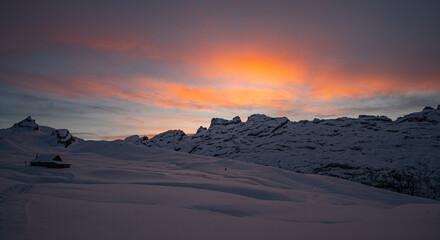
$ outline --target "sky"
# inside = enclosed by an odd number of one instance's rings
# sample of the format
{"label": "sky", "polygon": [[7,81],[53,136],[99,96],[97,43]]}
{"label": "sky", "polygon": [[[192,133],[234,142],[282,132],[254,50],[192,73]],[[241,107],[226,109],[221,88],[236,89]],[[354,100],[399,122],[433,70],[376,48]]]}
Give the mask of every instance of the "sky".
{"label": "sky", "polygon": [[89,1],[38,1],[5,0],[0,3],[0,128],[6,128],[30,115],[40,124],[60,128],[67,128],[76,136],[86,139],[116,139],[135,134],[152,136],[170,129],[179,129],[193,134],[199,126],[208,127],[212,117],[231,119],[237,115],[244,121],[252,114],[259,113],[274,117],[285,116],[294,121],[317,118],[356,117],[361,114],[385,115],[394,119],[405,114],[421,110],[425,106],[436,107],[440,102],[440,1],[355,1],[276,1],[208,1]]}

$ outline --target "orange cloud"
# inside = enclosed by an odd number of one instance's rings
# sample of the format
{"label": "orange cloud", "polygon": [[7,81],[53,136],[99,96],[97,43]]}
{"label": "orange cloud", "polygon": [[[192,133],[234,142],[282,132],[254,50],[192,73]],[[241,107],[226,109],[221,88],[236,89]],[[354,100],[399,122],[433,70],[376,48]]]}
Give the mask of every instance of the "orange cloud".
{"label": "orange cloud", "polygon": [[[215,111],[220,108],[233,109],[258,109],[267,108],[282,113],[294,107],[300,107],[295,104],[298,99],[304,99],[328,101],[340,98],[360,98],[385,95],[395,93],[411,93],[423,91],[428,92],[440,89],[440,81],[408,82],[402,82],[392,79],[374,78],[374,75],[354,77],[346,73],[335,71],[328,71],[312,76],[304,66],[290,69],[278,59],[272,60],[268,58],[232,58],[229,63],[226,58],[220,58],[206,65],[208,70],[204,73],[207,80],[206,84],[177,83],[159,79],[144,77],[138,77],[121,79],[110,76],[102,77],[50,76],[45,77],[20,73],[1,73],[0,77],[9,85],[30,91],[42,92],[49,95],[74,99],[99,99],[103,100],[122,99],[147,105],[188,109]],[[217,78],[221,78],[226,75],[235,76],[234,80],[215,82]],[[316,109],[303,106],[301,110],[316,113]],[[301,80],[296,80],[294,76],[301,76]]]}
{"label": "orange cloud", "polygon": [[401,79],[388,77],[386,73],[372,73],[359,76],[352,75],[342,72],[334,71],[316,76],[310,83],[311,90],[308,97],[327,100],[350,97],[353,98],[365,98],[379,96],[384,96],[392,94],[404,94],[431,93],[440,90],[440,76],[426,79],[415,79],[412,81],[402,81]]}
{"label": "orange cloud", "polygon": [[126,97],[134,101],[146,104],[150,103],[166,107],[176,107],[203,110],[213,110],[217,108],[231,108],[235,109],[246,108],[268,107],[275,108],[287,108],[286,101],[292,97],[289,92],[261,88],[249,87],[243,87],[231,89],[230,86],[219,86],[217,88],[202,86],[195,86],[179,83],[173,83],[154,80],[146,78],[139,78],[134,80],[135,84],[142,89],[148,89],[148,93],[137,93]]}
{"label": "orange cloud", "polygon": [[230,84],[231,82],[238,81],[248,84],[257,84],[278,87],[284,84],[289,83],[301,84],[303,82],[302,78],[305,74],[305,69],[302,63],[295,59],[287,59],[283,56],[277,56],[276,54],[260,52],[254,50],[237,52],[233,49],[227,49],[206,53],[196,59],[190,59],[191,63],[200,67],[195,71],[207,80],[214,79],[223,79]]}
{"label": "orange cloud", "polygon": [[217,108],[233,108],[237,109],[242,108],[262,107],[285,108],[284,100],[291,98],[288,93],[267,89],[250,88],[234,89],[216,89],[203,86],[199,87],[178,83],[172,83],[154,79],[144,78],[125,79],[124,81],[107,77],[102,78],[63,76],[40,77],[35,75],[13,74],[0,74],[5,79],[11,79],[6,83],[12,86],[31,91],[42,92],[49,95],[74,99],[84,98],[95,99],[123,99],[147,105],[156,105],[166,107],[173,107],[204,110],[213,110]]}
{"label": "orange cloud", "polygon": [[[341,60],[321,62],[310,56],[304,46],[284,50],[278,48],[266,49],[260,45],[237,46],[233,45],[213,45],[206,49],[191,48],[172,53],[163,46],[154,46],[138,36],[118,36],[113,38],[86,36],[88,37],[68,36],[62,41],[104,51],[113,51],[118,56],[135,58],[152,57],[156,59],[167,60],[164,64],[174,65],[176,61],[185,68],[179,80],[162,78],[136,77],[93,76],[89,77],[78,76],[42,76],[20,73],[1,73],[4,83],[31,91],[37,89],[50,95],[75,99],[83,98],[100,99],[123,99],[147,105],[203,110],[215,110],[219,108],[241,109],[264,108],[274,109],[280,112],[293,107],[298,99],[304,99],[328,101],[340,98],[363,98],[398,93],[432,92],[440,90],[440,76],[433,75],[430,79],[423,78],[410,81],[400,79],[398,75],[379,70],[359,74],[344,68]],[[316,112],[312,109],[304,108],[309,112]]]}
{"label": "orange cloud", "polygon": [[[161,106],[197,109],[264,107],[282,109],[293,105],[298,98],[329,100],[351,97],[360,98],[399,93],[431,92],[440,90],[440,76],[434,65],[429,68],[413,68],[434,72],[429,79],[425,75],[413,80],[401,73],[406,64],[424,61],[413,60],[411,51],[393,53],[398,48],[389,50],[379,40],[377,45],[351,45],[351,38],[347,38],[347,42],[324,31],[317,31],[299,24],[294,28],[285,26],[295,26],[294,21],[287,20],[296,15],[287,14],[285,24],[275,24],[279,16],[267,19],[260,15],[249,18],[247,24],[234,30],[223,26],[223,21],[217,22],[210,13],[205,22],[190,17],[177,24],[169,24],[167,17],[154,11],[144,16],[149,20],[139,25],[129,20],[133,16],[126,16],[122,19],[110,17],[103,21],[88,21],[86,13],[83,18],[59,17],[57,10],[55,14],[50,12],[32,22],[37,28],[27,22],[21,24],[2,35],[1,39],[13,43],[10,48],[20,48],[24,52],[34,49],[79,47],[108,52],[114,58],[153,59],[171,68],[176,65],[186,70],[173,73],[181,78],[177,80],[161,75],[159,80],[143,77],[136,79],[116,79],[112,76],[101,77],[47,76],[28,76],[1,73],[9,84],[29,89],[42,89],[49,94],[72,98],[98,98],[102,99],[119,98],[141,103]],[[377,53],[381,47],[391,52],[383,55],[391,58],[388,63],[402,56],[412,60],[404,60],[394,68],[390,69],[375,63],[382,55]],[[437,60],[436,53],[433,49],[427,56],[421,55],[421,60],[430,59]],[[169,28],[164,28],[149,19],[159,19]],[[356,55],[357,63],[350,63],[351,56]],[[7,54],[15,53],[11,49],[7,49]],[[376,53],[370,54],[368,46]],[[417,71],[407,70],[417,76]],[[364,62],[371,67],[363,68]],[[58,80],[67,77],[68,81]],[[131,24],[119,24],[125,21]],[[175,42],[173,37],[179,37]],[[356,49],[360,46],[366,49]]]}
{"label": "orange cloud", "polygon": [[127,92],[119,91],[120,87],[98,82],[94,84],[93,80],[80,84],[89,90],[78,89],[79,93],[70,93],[70,95],[81,95],[83,91],[95,91],[99,95],[109,95],[102,92],[114,92],[113,97],[126,98],[138,102],[148,102],[160,105],[199,109],[212,109],[217,107],[238,108],[245,106],[264,106],[278,108],[298,98],[307,98],[329,100],[350,97],[358,98],[378,96],[397,93],[403,94],[438,91],[440,87],[440,78],[439,74],[412,80],[392,70],[377,69],[373,68],[369,71],[358,71],[345,67],[351,65],[342,59],[327,59],[320,61],[318,52],[322,49],[336,48],[335,43],[328,43],[314,39],[306,39],[310,44],[299,45],[294,43],[268,47],[258,41],[241,39],[242,44],[232,41],[211,43],[201,42],[201,46],[179,46],[171,44],[163,45],[150,43],[146,36],[133,33],[120,35],[90,34],[85,35],[77,32],[71,33],[59,29],[60,32],[54,32],[52,36],[62,42],[98,50],[114,52],[118,57],[138,59],[154,59],[168,65],[179,64],[189,70],[182,73],[183,82],[179,84],[173,83],[176,79],[162,79],[158,84],[148,81],[148,92],[139,92],[135,85]]}
{"label": "orange cloud", "polygon": [[284,100],[288,99],[289,97],[286,93],[265,89],[253,89],[231,90],[218,90],[210,88],[204,89],[200,89],[179,84],[176,85],[172,84],[169,90],[171,97],[174,98],[183,105],[187,104],[190,106],[202,106],[210,108],[218,107],[231,108],[254,107],[266,107],[281,108],[285,107],[280,103]]}

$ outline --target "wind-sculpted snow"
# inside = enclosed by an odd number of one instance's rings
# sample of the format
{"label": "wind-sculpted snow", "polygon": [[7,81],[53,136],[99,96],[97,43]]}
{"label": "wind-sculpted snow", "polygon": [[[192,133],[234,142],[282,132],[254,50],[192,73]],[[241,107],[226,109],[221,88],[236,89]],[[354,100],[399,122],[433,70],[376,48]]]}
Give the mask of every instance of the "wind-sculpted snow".
{"label": "wind-sculpted snow", "polygon": [[194,136],[187,136],[180,130],[168,131],[142,143],[147,146],[156,146],[184,152],[228,159],[236,159],[247,162],[253,162],[264,165],[277,167],[297,172],[312,173],[337,177],[377,187],[412,195],[435,199],[440,199],[440,109],[427,107],[422,111],[401,117],[394,121],[384,116],[375,116],[361,115],[358,119],[344,117],[336,119],[292,122],[285,118],[273,118],[262,115],[251,115],[246,122],[242,122],[239,117],[229,120],[213,118],[209,129],[201,127]]}
{"label": "wind-sculpted snow", "polygon": [[[439,236],[440,202],[391,192],[332,177],[298,173],[277,168],[261,166],[253,163],[178,152],[156,147],[147,148],[129,141],[85,141],[65,148],[29,142],[18,145],[21,135],[20,131],[1,137],[5,141],[0,150],[0,239],[176,239],[354,239],[435,239]],[[43,154],[56,154],[73,164],[70,169],[51,169],[26,166],[24,162],[32,159],[34,151]],[[275,119],[262,134],[269,133],[283,123],[284,119]],[[168,137],[177,138],[181,137],[180,131],[167,132]],[[32,131],[33,139],[44,137],[39,131]],[[8,150],[7,144],[26,147]],[[260,122],[254,126],[263,130]],[[224,125],[230,127],[237,123]]]}

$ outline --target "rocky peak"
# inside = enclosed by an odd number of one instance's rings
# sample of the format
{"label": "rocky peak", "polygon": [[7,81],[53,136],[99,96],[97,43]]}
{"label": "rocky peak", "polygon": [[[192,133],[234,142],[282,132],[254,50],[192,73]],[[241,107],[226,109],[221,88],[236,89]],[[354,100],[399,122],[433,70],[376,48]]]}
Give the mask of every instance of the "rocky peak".
{"label": "rocky peak", "polygon": [[188,137],[182,130],[169,130],[167,131],[157,135],[150,139],[143,141],[141,141],[141,144],[148,146],[146,147],[154,146],[163,147],[168,146],[169,148],[172,144],[173,146],[182,141]]}
{"label": "rocky peak", "polygon": [[272,118],[274,117],[269,117],[263,114],[252,114],[254,115],[249,116],[247,121],[246,124],[255,125],[260,125],[264,124],[270,126],[275,126],[289,122],[288,118],[284,117],[278,117]]}
{"label": "rocky peak", "polygon": [[133,135],[128,137],[127,137],[123,140],[127,142],[133,143],[137,142],[139,139],[139,135]]}
{"label": "rocky peak", "polygon": [[324,121],[323,119],[314,118],[312,122],[312,123],[317,124]]}
{"label": "rocky peak", "polygon": [[203,132],[207,130],[207,128],[200,126],[197,131],[196,134],[202,133]]}
{"label": "rocky peak", "polygon": [[140,137],[139,140],[140,141],[145,141],[149,139],[147,136],[142,136],[144,137]]}
{"label": "rocky peak", "polygon": [[359,115],[358,119],[359,118],[361,120],[377,121],[392,122],[392,120],[391,119],[387,117],[382,115],[382,116],[365,115]]}
{"label": "rocky peak", "polygon": [[427,107],[424,107],[423,111],[430,110],[431,110],[435,109],[429,106],[425,106]]}
{"label": "rocky peak", "polygon": [[200,126],[197,131],[191,138],[194,139],[199,138],[206,135],[208,133],[208,129],[202,126]]}
{"label": "rocky peak", "polygon": [[440,123],[440,113],[439,109],[435,109],[431,107],[427,106],[421,112],[417,112],[406,115],[397,119],[396,122],[400,123],[405,122],[428,122],[434,124]]}
{"label": "rocky peak", "polygon": [[247,122],[247,123],[252,122],[265,122],[270,120],[272,119],[274,119],[263,114],[252,114],[254,115],[249,116]]}
{"label": "rocky peak", "polygon": [[169,130],[165,132],[157,135],[152,138],[152,140],[163,139],[174,138],[172,139],[176,138],[180,140],[187,135],[181,130]]}
{"label": "rocky peak", "polygon": [[242,122],[240,118],[240,117],[237,116],[232,119],[233,120],[228,120],[220,118],[213,118],[211,121],[211,123],[210,128],[214,126],[225,126],[234,124],[238,124]]}
{"label": "rocky peak", "polygon": [[29,116],[27,118],[19,122],[14,124],[13,127],[14,128],[22,128],[34,130],[39,130],[39,125],[34,122],[36,121]]}
{"label": "rocky peak", "polygon": [[123,140],[126,142],[131,143],[138,145],[141,144],[145,144],[145,141],[149,140],[147,136],[140,137],[139,135],[133,135],[131,136],[127,137]]}

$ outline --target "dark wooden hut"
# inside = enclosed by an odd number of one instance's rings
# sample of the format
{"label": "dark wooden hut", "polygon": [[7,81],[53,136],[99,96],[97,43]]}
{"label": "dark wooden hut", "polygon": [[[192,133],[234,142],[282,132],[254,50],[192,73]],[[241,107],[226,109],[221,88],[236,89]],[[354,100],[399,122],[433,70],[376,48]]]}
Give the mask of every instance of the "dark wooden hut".
{"label": "dark wooden hut", "polygon": [[36,158],[32,161],[30,162],[30,166],[41,166],[51,168],[68,168],[72,165],[71,164],[65,163],[61,163],[63,162],[62,158],[58,155],[54,154],[37,154]]}

